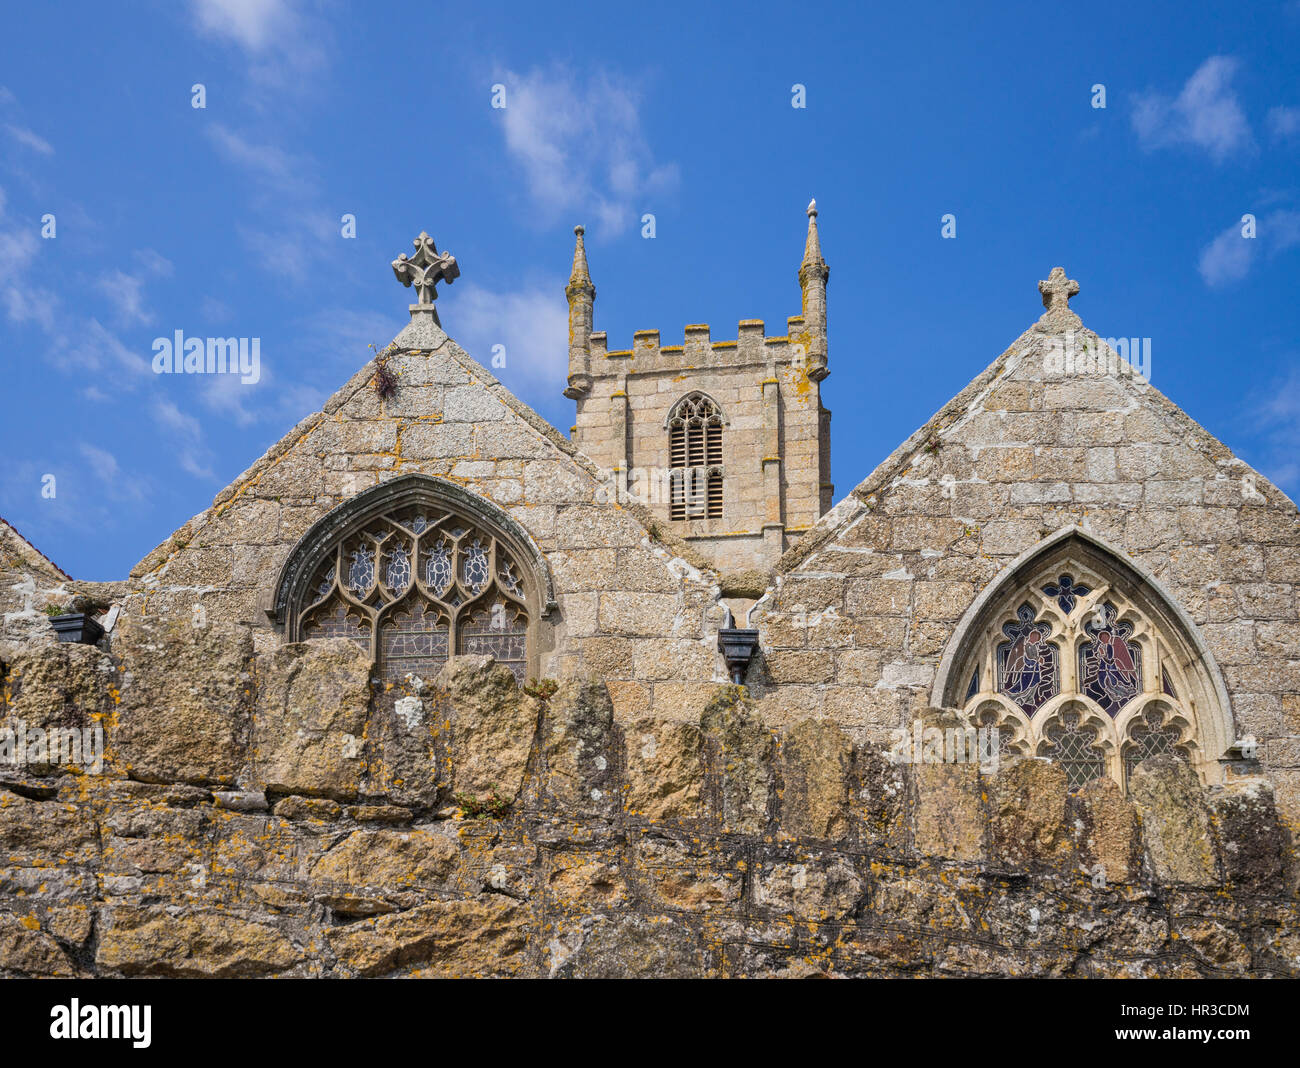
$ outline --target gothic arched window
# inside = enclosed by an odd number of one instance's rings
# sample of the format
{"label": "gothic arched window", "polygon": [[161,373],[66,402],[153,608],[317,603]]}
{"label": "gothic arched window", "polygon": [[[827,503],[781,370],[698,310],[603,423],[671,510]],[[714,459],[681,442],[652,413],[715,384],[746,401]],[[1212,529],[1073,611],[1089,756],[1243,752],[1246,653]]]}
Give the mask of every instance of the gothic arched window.
{"label": "gothic arched window", "polygon": [[723,513],[722,414],[717,404],[703,393],[692,392],[675,404],[667,419],[670,478],[669,519],[673,520],[721,518]]}
{"label": "gothic arched window", "polygon": [[1010,567],[966,613],[945,657],[932,701],[963,708],[978,726],[997,726],[1002,753],[1050,758],[1064,767],[1071,790],[1105,775],[1125,785],[1138,762],[1152,755],[1171,754],[1189,762],[1207,782],[1216,773],[1215,762],[1232,739],[1231,718],[1213,660],[1184,614],[1161,594],[1154,579],[1105,549],[1091,535],[1072,529],[1060,533]]}
{"label": "gothic arched window", "polygon": [[533,622],[552,600],[544,561],[522,528],[499,509],[457,487],[426,476],[412,475],[393,480],[336,508],[310,530],[285,566],[277,586],[275,611],[291,641],[341,636],[358,644],[375,662],[377,679],[393,683],[412,675],[427,679],[436,674],[452,654],[491,654],[524,682],[533,664]]}

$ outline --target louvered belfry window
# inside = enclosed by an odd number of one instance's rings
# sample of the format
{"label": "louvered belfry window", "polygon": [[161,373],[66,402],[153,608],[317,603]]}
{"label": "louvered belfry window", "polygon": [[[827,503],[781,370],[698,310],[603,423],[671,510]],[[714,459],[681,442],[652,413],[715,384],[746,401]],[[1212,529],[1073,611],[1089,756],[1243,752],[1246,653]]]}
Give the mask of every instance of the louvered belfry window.
{"label": "louvered belfry window", "polygon": [[691,393],[681,399],[674,408],[668,419],[670,483],[669,519],[674,520],[721,518],[723,513],[722,415],[717,405],[702,393]]}

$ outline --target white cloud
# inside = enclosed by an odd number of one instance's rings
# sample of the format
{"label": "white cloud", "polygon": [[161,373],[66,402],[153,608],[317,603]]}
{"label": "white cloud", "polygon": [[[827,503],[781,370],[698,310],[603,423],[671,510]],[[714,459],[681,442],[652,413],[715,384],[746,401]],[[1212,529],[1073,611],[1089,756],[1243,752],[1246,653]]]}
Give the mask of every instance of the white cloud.
{"label": "white cloud", "polygon": [[638,94],[629,86],[606,74],[595,74],[583,84],[569,71],[558,69],[548,72],[534,70],[524,76],[508,73],[499,79],[506,87],[506,106],[501,112],[507,151],[523,171],[531,198],[548,223],[566,212],[565,222],[586,222],[596,236],[618,234],[650,207],[652,199],[674,188],[678,175],[676,163],[657,163],[643,133]]}
{"label": "white cloud", "polygon": [[252,51],[259,51],[269,46],[276,36],[289,30],[296,16],[291,5],[283,0],[194,0],[195,15],[201,29],[218,37],[225,37]]}
{"label": "white cloud", "polygon": [[163,398],[156,398],[153,405],[153,413],[159,425],[169,432],[174,446],[171,453],[183,470],[197,477],[212,478],[214,473],[209,465],[212,458],[211,452],[203,445],[201,427],[197,419],[181,411],[174,402]]}
{"label": "white cloud", "polygon": [[1277,140],[1282,141],[1300,137],[1300,107],[1276,106],[1268,112],[1266,122],[1273,137]]}
{"label": "white cloud", "polygon": [[[563,279],[513,292],[495,292],[473,284],[456,287],[455,298],[441,314],[450,332],[462,347],[500,379],[512,391],[536,407],[548,406],[563,386],[568,372],[568,322]],[[494,347],[498,345],[504,346],[504,367],[493,367]]]}
{"label": "white cloud", "polygon": [[1262,468],[1268,478],[1294,495],[1300,487],[1300,418],[1300,370],[1291,370],[1288,376],[1273,384],[1267,393],[1244,414],[1250,433],[1262,434],[1265,450]]}
{"label": "white cloud", "polygon": [[1226,56],[1212,56],[1206,60],[1188,80],[1175,100],[1154,92],[1140,97],[1132,115],[1133,126],[1144,148],[1149,149],[1181,145],[1191,146],[1204,150],[1218,163],[1250,149],[1254,143],[1250,127],[1231,85],[1239,65],[1236,59]]}
{"label": "white cloud", "polygon": [[303,247],[327,248],[340,245],[338,216],[321,207],[322,194],[316,177],[320,169],[310,157],[295,156],[275,145],[258,143],[218,123],[209,129],[209,135],[220,155],[247,175],[251,183],[254,210],[261,218],[261,223],[240,222],[236,229],[261,267],[303,282],[308,281],[293,250]]}
{"label": "white cloud", "polygon": [[1207,286],[1217,287],[1241,280],[1247,275],[1256,259],[1261,256],[1271,258],[1300,244],[1300,210],[1280,209],[1258,217],[1255,238],[1243,237],[1241,222],[1234,223],[1218,235],[1202,250],[1198,263],[1198,269]]}
{"label": "white cloud", "polygon": [[109,496],[117,500],[143,500],[145,493],[141,480],[134,476],[124,475],[115,456],[105,449],[83,442],[79,447],[81,453],[89,465],[92,473]]}
{"label": "white cloud", "polygon": [[153,321],[153,315],[144,308],[142,288],[143,279],[116,269],[103,274],[96,282],[96,288],[112,302],[115,317],[121,322],[128,324],[139,323],[144,325]]}
{"label": "white cloud", "polygon": [[10,137],[18,144],[42,155],[54,155],[53,146],[46,140],[28,128],[12,124],[6,124],[4,128]]}
{"label": "white cloud", "polygon": [[147,324],[154,322],[154,315],[145,307],[143,289],[148,276],[170,276],[173,269],[171,262],[152,249],[146,249],[135,252],[135,259],[142,264],[142,271],[133,275],[117,268],[106,272],[96,280],[95,287],[111,301],[115,318],[124,325]]}
{"label": "white cloud", "polygon": [[202,34],[234,45],[244,51],[249,60],[249,70],[255,82],[300,92],[306,91],[311,84],[306,73],[325,65],[325,48],[323,43],[329,36],[328,27],[318,19],[308,17],[301,4],[290,0],[193,0],[192,7],[195,23]]}

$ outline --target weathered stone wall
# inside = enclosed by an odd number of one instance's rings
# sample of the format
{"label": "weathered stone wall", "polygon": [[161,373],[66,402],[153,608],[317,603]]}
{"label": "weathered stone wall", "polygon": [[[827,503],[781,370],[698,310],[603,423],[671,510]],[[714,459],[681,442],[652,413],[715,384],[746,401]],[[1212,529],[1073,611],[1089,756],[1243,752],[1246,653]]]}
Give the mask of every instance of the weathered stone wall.
{"label": "weathered stone wall", "polygon": [[4,520],[0,518],[0,649],[34,643],[52,643],[56,637],[48,624],[45,605],[65,606],[71,598],[68,576],[41,554]]}
{"label": "weathered stone wall", "polygon": [[741,689],[722,686],[694,724],[650,716],[619,726],[604,685],[576,680],[529,695],[489,659],[459,659],[418,695],[420,714],[398,719],[366,699],[368,666],[343,640],[307,643],[257,655],[246,631],[216,623],[204,634],[180,625],[127,627],[109,654],[83,646],[55,646],[15,657],[4,687],[4,722],[105,726],[109,744],[104,774],[40,766],[0,774],[0,976],[208,976],[505,976],[1300,975],[1296,854],[1266,781],[1251,777],[1205,792],[1182,763],[1157,759],[1139,768],[1130,799],[1108,782],[1069,796],[1058,766],[1018,760],[985,777],[972,765],[901,765],[822,718],[775,729],[762,722]]}
{"label": "weathered stone wall", "polygon": [[1194,621],[1222,672],[1238,737],[1251,734],[1262,742],[1261,763],[1276,784],[1279,803],[1292,821],[1300,821],[1300,525],[1294,505],[1143,380],[1123,374],[1070,374],[1048,347],[1067,329],[1078,330],[1077,341],[1096,340],[1071,314],[1057,320],[1047,315],[867,478],[782,559],[773,590],[750,616],[761,632],[763,662],[748,677],[766,721],[784,725],[810,715],[828,715],[860,739],[885,740],[930,704],[937,671],[959,620],[975,599],[1007,565],[1048,536],[1072,524],[1093,532],[1150,572]]}

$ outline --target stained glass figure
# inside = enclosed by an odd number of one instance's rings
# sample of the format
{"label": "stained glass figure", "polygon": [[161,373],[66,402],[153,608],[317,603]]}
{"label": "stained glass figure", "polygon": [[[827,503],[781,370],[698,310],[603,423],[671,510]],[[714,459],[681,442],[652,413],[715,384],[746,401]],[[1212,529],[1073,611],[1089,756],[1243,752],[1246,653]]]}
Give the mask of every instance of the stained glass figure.
{"label": "stained glass figure", "polygon": [[1140,649],[1130,639],[1134,629],[1130,623],[1118,621],[1115,606],[1106,601],[1083,627],[1090,639],[1079,647],[1079,689],[1113,717],[1141,690]]}
{"label": "stained glass figure", "polygon": [[1033,607],[1024,603],[1017,612],[1017,621],[1003,626],[1003,633],[1009,640],[998,647],[998,665],[999,691],[1015,701],[1026,714],[1031,715],[1060,691],[1057,648],[1049,640],[1050,626],[1035,619]]}
{"label": "stained glass figure", "polygon": [[1067,615],[1072,612],[1078,598],[1084,597],[1091,592],[1091,588],[1082,584],[1076,584],[1072,576],[1068,574],[1061,574],[1055,582],[1050,582],[1042,588],[1049,597],[1054,597],[1062,611]]}

